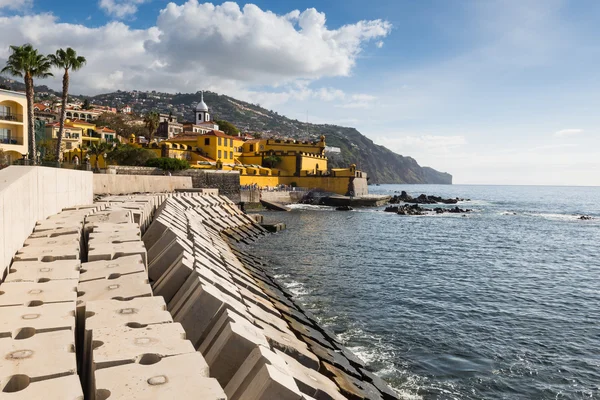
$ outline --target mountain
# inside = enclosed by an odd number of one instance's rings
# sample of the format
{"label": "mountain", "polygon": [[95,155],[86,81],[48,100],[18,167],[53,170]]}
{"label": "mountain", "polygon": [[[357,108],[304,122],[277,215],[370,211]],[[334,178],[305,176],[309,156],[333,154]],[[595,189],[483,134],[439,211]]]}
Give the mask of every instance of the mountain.
{"label": "mountain", "polygon": [[[285,137],[289,138],[318,140],[321,135],[326,135],[327,146],[340,147],[341,153],[328,153],[331,167],[346,167],[351,164],[356,164],[358,169],[365,171],[370,178],[370,183],[452,184],[452,175],[419,165],[415,159],[397,154],[386,148],[375,143],[353,128],[324,124],[313,124],[290,119],[275,112],[264,108],[257,104],[252,104],[212,92],[204,92],[204,99],[211,109],[214,119],[220,119],[229,121],[245,132],[260,133],[265,137]],[[200,97],[200,93],[163,93],[152,91],[120,91],[93,96],[75,95],[71,96],[70,101],[88,99],[91,103],[119,107],[129,104],[136,113],[144,113],[154,110],[164,113],[170,112],[181,120],[194,120],[194,106]],[[36,87],[36,92],[51,98],[60,94],[44,86]],[[17,90],[22,90],[20,82],[11,81],[7,84]],[[7,83],[0,78],[0,84]]]}

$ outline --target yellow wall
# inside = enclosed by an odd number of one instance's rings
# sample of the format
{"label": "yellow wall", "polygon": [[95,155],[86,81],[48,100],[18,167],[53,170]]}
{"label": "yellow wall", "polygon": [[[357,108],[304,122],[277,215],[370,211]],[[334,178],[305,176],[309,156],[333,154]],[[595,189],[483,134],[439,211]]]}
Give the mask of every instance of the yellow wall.
{"label": "yellow wall", "polygon": [[281,184],[290,185],[295,182],[296,186],[306,188],[317,188],[339,194],[344,195],[348,192],[348,188],[350,180],[350,177],[343,177],[317,176],[313,177],[265,176],[240,175],[240,185],[248,185],[257,184],[261,189],[267,186],[274,187]]}
{"label": "yellow wall", "polygon": [[15,156],[19,153],[20,158],[28,152],[27,106],[26,98],[24,93],[0,89],[0,106],[5,106],[10,107],[10,115],[0,115],[0,129],[10,129],[10,143],[2,143],[0,140],[0,148],[6,152],[10,152],[11,162],[18,158]]}

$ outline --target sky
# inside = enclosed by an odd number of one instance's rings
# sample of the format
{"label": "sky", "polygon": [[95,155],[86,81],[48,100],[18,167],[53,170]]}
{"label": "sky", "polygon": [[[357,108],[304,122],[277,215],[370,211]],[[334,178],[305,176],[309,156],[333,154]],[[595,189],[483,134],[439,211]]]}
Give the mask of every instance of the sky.
{"label": "sky", "polygon": [[[62,47],[72,47],[89,60],[85,68],[71,75],[71,94],[91,94],[130,89],[175,92],[214,91],[257,104],[298,120],[355,127],[376,143],[417,160],[420,165],[451,173],[458,184],[600,185],[600,3],[596,0],[376,0],[369,2],[350,0],[302,1],[258,0],[251,3],[149,0],[0,0],[0,66],[10,54],[8,45],[30,43],[45,54]],[[37,82],[60,90],[62,78],[57,70],[55,78]]]}

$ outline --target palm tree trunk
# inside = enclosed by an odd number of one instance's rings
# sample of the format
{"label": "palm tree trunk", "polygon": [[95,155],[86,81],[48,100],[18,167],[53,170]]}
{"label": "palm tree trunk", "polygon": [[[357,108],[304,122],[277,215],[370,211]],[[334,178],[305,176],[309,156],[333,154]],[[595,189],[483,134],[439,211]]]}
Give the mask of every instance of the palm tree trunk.
{"label": "palm tree trunk", "polygon": [[61,162],[63,158],[62,149],[62,143],[64,128],[64,123],[66,116],[66,106],[68,97],[69,81],[68,69],[65,69],[65,72],[63,76],[63,86],[61,108],[61,113],[59,121],[59,130],[57,140],[56,157],[56,161]]}
{"label": "palm tree trunk", "polygon": [[30,74],[26,74],[25,77],[26,95],[28,111],[27,117],[28,135],[28,149],[29,159],[33,160],[33,165],[37,164],[36,163],[36,142],[34,124],[34,109],[33,105],[34,101],[34,90],[33,79]]}
{"label": "palm tree trunk", "polygon": [[94,172],[99,172],[99,156],[97,153],[95,156],[95,161]]}

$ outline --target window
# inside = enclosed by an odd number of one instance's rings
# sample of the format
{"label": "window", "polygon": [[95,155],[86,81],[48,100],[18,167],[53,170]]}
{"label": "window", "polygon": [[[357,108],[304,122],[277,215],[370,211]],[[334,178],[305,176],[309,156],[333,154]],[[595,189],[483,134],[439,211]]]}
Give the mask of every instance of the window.
{"label": "window", "polygon": [[11,129],[4,128],[0,128],[0,143],[5,144],[16,144],[16,140],[12,139],[11,136]]}
{"label": "window", "polygon": [[233,159],[233,152],[228,153],[230,154],[230,159]]}
{"label": "window", "polygon": [[230,147],[233,147],[233,139],[230,139]]}
{"label": "window", "polygon": [[203,143],[207,146],[210,145],[210,138],[205,138],[205,142]]}
{"label": "window", "polygon": [[65,142],[65,146],[67,150],[73,149],[72,148],[72,142]]}
{"label": "window", "polygon": [[252,143],[249,147],[249,151],[252,152],[254,151],[254,146]]}
{"label": "window", "polygon": [[198,113],[198,121],[201,122],[203,121],[202,117],[203,115],[202,113]]}
{"label": "window", "polygon": [[204,114],[206,115],[205,120],[205,121],[209,121],[210,120],[209,115],[208,113]]}
{"label": "window", "polygon": [[0,116],[10,116],[11,114],[11,110],[10,106],[6,106],[2,105],[4,106],[0,106]]}
{"label": "window", "polygon": [[227,151],[224,151],[224,159],[227,159],[228,157]]}
{"label": "window", "polygon": [[221,150],[218,150],[218,158],[220,159],[222,157],[222,153]]}
{"label": "window", "polygon": [[220,136],[218,139],[218,144],[219,146],[222,145],[222,139]]}

